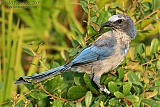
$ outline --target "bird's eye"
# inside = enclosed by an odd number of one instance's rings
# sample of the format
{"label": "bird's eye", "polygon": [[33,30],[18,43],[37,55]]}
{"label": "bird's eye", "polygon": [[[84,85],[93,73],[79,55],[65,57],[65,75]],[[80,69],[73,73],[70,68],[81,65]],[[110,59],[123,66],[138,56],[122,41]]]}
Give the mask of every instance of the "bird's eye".
{"label": "bird's eye", "polygon": [[124,20],[120,19],[116,21],[119,23],[119,24],[123,22],[123,21]]}

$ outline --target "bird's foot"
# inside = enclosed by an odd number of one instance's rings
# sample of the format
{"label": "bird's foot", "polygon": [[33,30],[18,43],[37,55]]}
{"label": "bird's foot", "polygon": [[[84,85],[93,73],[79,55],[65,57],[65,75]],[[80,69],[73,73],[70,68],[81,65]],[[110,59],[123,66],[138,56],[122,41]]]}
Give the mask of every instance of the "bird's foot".
{"label": "bird's foot", "polygon": [[105,92],[108,96],[112,97],[116,97],[105,87],[104,88],[100,88],[100,92],[101,91]]}
{"label": "bird's foot", "polygon": [[112,93],[106,88],[104,88],[103,91],[109,95]]}

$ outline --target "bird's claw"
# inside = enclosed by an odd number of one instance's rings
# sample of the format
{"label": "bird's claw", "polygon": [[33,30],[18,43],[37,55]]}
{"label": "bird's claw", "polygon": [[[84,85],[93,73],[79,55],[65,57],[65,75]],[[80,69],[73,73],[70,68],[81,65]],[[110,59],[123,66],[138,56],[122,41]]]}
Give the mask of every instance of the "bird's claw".
{"label": "bird's claw", "polygon": [[109,95],[112,93],[106,88],[104,88],[103,91]]}

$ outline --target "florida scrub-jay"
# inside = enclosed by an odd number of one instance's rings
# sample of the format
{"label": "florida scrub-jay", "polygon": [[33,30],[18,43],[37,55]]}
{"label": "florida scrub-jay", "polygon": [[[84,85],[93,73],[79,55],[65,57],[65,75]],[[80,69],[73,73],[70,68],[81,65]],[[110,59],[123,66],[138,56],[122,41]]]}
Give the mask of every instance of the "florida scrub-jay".
{"label": "florida scrub-jay", "polygon": [[132,20],[130,17],[123,14],[118,14],[110,17],[107,22],[103,23],[101,27],[109,27],[112,29],[109,31],[104,33],[99,37],[92,43],[81,51],[70,63],[61,66],[36,75],[30,76],[24,76],[19,78],[15,83],[15,84],[19,84],[27,82],[27,80],[30,80],[34,82],[39,82],[49,78],[61,72],[64,72],[70,69],[74,71],[83,72],[84,72],[90,75],[93,75],[93,80],[99,88],[109,94],[110,92],[100,84],[100,78],[102,74],[110,71],[116,68],[123,60],[129,48],[129,45],[132,39],[135,38],[136,34],[136,29]]}

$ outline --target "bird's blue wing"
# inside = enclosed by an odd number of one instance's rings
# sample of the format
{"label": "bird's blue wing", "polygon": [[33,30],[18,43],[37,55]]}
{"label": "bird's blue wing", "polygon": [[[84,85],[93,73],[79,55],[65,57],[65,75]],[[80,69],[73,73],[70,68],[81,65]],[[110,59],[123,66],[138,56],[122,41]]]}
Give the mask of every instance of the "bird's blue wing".
{"label": "bird's blue wing", "polygon": [[88,63],[91,62],[98,60],[102,60],[109,56],[110,56],[115,53],[115,47],[116,43],[114,42],[113,42],[112,38],[109,37],[101,40],[99,40],[97,41],[92,44],[86,48],[81,51],[71,62],[74,64]]}

